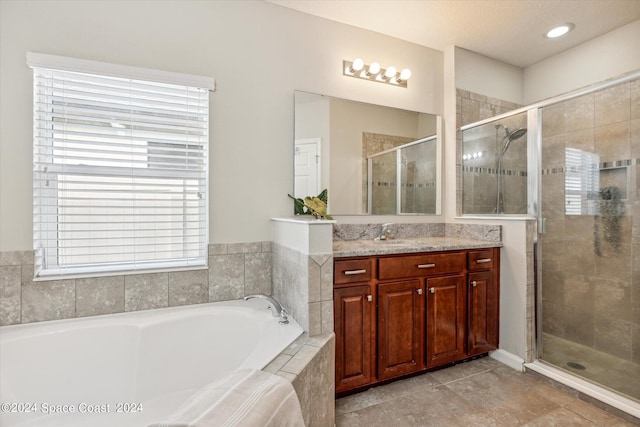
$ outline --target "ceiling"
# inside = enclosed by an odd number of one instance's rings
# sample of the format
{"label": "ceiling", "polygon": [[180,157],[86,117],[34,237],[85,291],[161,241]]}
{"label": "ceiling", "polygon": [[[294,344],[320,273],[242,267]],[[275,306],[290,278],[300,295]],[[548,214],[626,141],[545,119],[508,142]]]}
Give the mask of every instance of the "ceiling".
{"label": "ceiling", "polygon": [[[640,0],[266,0],[272,3],[328,19],[373,31],[432,48],[442,50],[453,45],[520,67],[526,67],[634,21],[640,19]],[[544,38],[543,34],[552,27],[567,22],[575,23],[575,29],[564,37],[553,40]]]}

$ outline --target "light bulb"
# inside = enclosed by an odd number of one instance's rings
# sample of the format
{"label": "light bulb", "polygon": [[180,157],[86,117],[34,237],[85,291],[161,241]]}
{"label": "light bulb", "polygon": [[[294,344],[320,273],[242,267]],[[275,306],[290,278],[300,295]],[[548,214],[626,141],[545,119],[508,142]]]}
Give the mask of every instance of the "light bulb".
{"label": "light bulb", "polygon": [[411,70],[407,68],[406,68],[402,70],[400,74],[400,79],[403,80],[408,80],[411,76]]}
{"label": "light bulb", "polygon": [[369,74],[373,75],[377,75],[380,71],[380,64],[376,62],[372,62],[368,69]]}
{"label": "light bulb", "polygon": [[359,71],[363,69],[364,65],[364,61],[360,58],[356,58],[353,62],[351,68],[356,71]]}
{"label": "light bulb", "polygon": [[394,66],[390,66],[386,69],[385,76],[385,77],[390,78],[394,77],[395,76],[397,72],[395,67]]}

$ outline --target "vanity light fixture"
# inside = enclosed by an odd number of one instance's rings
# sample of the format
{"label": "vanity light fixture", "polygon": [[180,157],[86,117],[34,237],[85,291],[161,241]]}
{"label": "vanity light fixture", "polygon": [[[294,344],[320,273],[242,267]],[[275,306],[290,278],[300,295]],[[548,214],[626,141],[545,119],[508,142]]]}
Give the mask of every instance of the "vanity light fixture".
{"label": "vanity light fixture", "polygon": [[572,23],[566,23],[555,27],[547,31],[544,36],[545,38],[552,39],[561,37],[565,35],[575,28],[575,25]]}
{"label": "vanity light fixture", "polygon": [[395,66],[390,66],[384,69],[376,61],[367,66],[362,59],[357,58],[352,61],[343,60],[343,75],[392,85],[407,88],[407,81],[411,76],[411,70],[406,68],[399,72],[397,70]]}

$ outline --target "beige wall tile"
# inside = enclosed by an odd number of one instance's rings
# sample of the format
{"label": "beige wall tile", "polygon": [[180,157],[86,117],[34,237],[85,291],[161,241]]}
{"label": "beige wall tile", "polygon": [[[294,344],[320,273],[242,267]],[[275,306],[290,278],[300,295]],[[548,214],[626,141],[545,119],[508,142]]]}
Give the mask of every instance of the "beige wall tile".
{"label": "beige wall tile", "polygon": [[168,274],[168,306],[175,306],[205,303],[209,301],[208,270],[201,270],[170,272]]}
{"label": "beige wall tile", "polygon": [[592,128],[594,125],[594,94],[589,94],[573,99],[564,102],[564,130],[568,133],[584,129]]}
{"label": "beige wall tile", "polygon": [[244,294],[248,295],[257,293],[270,295],[273,293],[272,286],[272,255],[269,251],[262,253],[249,253],[245,254],[245,273]]}
{"label": "beige wall tile", "polygon": [[124,312],[125,308],[125,281],[124,276],[114,276],[110,277],[89,278],[76,279],[76,317],[108,314]]}
{"label": "beige wall tile", "polygon": [[33,267],[23,266],[22,271],[21,319],[22,323],[70,318],[75,317],[76,313],[75,308],[75,280],[41,281],[33,282]]}
{"label": "beige wall tile", "polygon": [[243,254],[235,254],[231,255],[219,255],[209,257],[209,301],[220,301],[238,299],[244,297],[244,281],[245,267]]}
{"label": "beige wall tile", "polygon": [[125,276],[125,311],[134,311],[151,309],[168,307],[168,273],[151,273],[149,274],[141,274]]}
{"label": "beige wall tile", "polygon": [[596,92],[594,95],[595,117],[595,126],[599,126],[630,120],[629,83],[624,83]]}
{"label": "beige wall tile", "polygon": [[21,319],[21,265],[6,265],[0,267],[0,326],[20,323]]}

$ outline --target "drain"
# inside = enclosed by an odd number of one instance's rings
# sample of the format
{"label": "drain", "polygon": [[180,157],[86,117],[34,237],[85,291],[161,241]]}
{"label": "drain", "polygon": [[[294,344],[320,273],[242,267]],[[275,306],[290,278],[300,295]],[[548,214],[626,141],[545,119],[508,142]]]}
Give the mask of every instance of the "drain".
{"label": "drain", "polygon": [[567,362],[567,366],[568,366],[571,368],[579,370],[586,370],[586,367],[583,365],[579,363],[575,362]]}

